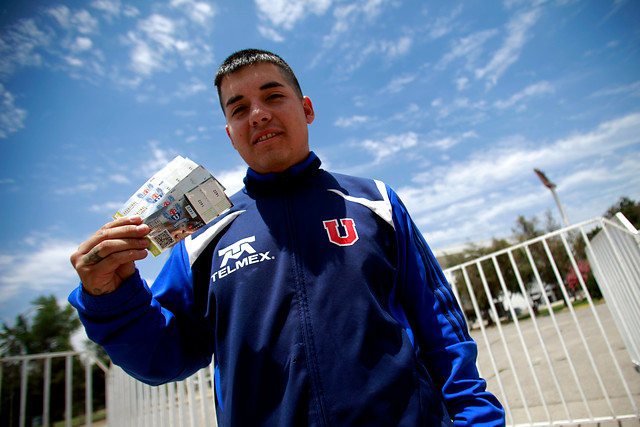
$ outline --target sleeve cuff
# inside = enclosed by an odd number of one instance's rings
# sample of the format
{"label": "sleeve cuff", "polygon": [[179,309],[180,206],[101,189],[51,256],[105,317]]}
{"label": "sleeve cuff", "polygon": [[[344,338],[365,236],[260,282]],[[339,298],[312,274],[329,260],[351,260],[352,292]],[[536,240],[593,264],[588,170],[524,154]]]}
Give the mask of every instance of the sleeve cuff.
{"label": "sleeve cuff", "polygon": [[135,273],[129,278],[117,289],[113,292],[108,294],[96,296],[90,294],[84,290],[82,284],[75,289],[69,297],[69,301],[80,310],[87,312],[109,312],[121,307],[139,295],[140,291],[150,293],[140,276],[140,272],[136,269]]}

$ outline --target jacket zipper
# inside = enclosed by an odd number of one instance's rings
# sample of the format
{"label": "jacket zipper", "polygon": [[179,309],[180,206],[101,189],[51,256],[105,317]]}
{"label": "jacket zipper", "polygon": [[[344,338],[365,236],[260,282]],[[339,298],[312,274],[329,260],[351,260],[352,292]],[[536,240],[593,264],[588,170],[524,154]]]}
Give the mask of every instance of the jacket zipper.
{"label": "jacket zipper", "polygon": [[310,313],[306,288],[305,277],[303,273],[304,269],[298,251],[298,243],[295,222],[295,216],[293,210],[292,192],[296,190],[290,190],[283,197],[286,213],[285,217],[289,226],[289,237],[292,247],[292,259],[294,275],[294,281],[300,309],[300,318],[303,334],[303,339],[312,390],[312,394],[320,410],[323,425],[328,426],[325,404],[320,379],[318,363],[315,348],[313,329],[311,322]]}

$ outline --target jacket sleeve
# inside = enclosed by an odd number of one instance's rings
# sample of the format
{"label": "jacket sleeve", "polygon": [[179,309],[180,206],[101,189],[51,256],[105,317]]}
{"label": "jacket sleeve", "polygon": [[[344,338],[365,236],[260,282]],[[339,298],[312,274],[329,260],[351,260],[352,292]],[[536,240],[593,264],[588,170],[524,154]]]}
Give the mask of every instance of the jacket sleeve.
{"label": "jacket sleeve", "polygon": [[89,338],[104,348],[114,364],[120,366],[132,376],[150,385],[155,385],[183,379],[210,363],[213,352],[214,334],[212,326],[203,321],[193,309],[194,304],[192,275],[182,241],[173,250],[151,289],[137,272],[110,295],[93,296],[85,292],[81,285],[70,294],[69,301],[77,310]]}
{"label": "jacket sleeve", "polygon": [[469,335],[465,319],[451,288],[431,251],[396,193],[387,187],[398,241],[398,272],[395,292],[415,339],[418,356],[428,371],[436,387],[440,388],[448,411],[456,426],[500,426],[505,424],[504,409],[494,395],[486,391],[486,382],[479,376],[476,366],[477,346]]}

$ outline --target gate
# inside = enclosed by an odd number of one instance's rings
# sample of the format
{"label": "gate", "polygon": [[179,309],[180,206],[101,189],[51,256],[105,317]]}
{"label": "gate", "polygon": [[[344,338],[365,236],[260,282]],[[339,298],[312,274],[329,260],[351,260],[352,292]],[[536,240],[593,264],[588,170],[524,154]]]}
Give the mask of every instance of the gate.
{"label": "gate", "polygon": [[[635,420],[639,420],[640,378],[636,372],[640,309],[640,256],[636,230],[628,230],[605,218],[599,218],[553,232],[445,270],[445,274],[462,306],[479,349],[478,366],[480,373],[505,407],[508,425],[593,425],[608,421]],[[604,298],[596,297],[600,290]]]}

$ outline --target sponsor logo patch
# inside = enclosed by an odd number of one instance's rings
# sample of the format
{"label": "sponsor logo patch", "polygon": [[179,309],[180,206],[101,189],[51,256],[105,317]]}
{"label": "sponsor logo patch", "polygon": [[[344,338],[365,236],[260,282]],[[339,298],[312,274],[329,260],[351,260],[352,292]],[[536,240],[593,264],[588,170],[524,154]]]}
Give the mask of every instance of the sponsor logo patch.
{"label": "sponsor logo patch", "polygon": [[275,259],[276,258],[269,255],[269,251],[263,252],[259,252],[254,249],[251,243],[255,242],[255,236],[251,236],[240,240],[218,251],[218,256],[222,257],[219,269],[212,274],[211,279],[214,283],[218,279],[225,277],[247,266]]}

